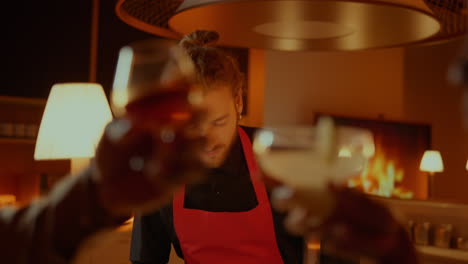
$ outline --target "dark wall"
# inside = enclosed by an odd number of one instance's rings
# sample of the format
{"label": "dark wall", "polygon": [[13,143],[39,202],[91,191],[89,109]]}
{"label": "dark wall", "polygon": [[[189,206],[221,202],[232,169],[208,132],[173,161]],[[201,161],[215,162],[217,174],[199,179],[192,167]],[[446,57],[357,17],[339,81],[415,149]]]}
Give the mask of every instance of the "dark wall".
{"label": "dark wall", "polygon": [[99,38],[98,49],[97,77],[97,81],[102,84],[107,93],[108,93],[112,85],[119,49],[124,46],[134,41],[150,38],[155,36],[146,33],[133,28],[121,21],[116,15],[114,9],[116,0],[101,0],[100,13]]}
{"label": "dark wall", "polygon": [[[41,1],[10,1],[8,7],[2,12],[3,36],[1,57],[3,58],[2,83],[0,87],[0,95],[46,98],[52,85],[59,82],[87,82],[89,77],[90,47],[92,0],[69,1],[51,0]],[[101,0],[99,35],[97,80],[108,91],[111,85],[118,51],[120,47],[134,40],[147,38],[151,36],[130,27],[119,20],[114,11],[115,0]]]}
{"label": "dark wall", "polygon": [[[5,59],[1,62],[6,66],[2,72],[2,84],[0,84],[0,95],[46,98],[53,84],[61,82],[89,82],[89,76],[92,8],[92,0],[69,1],[65,0],[44,0],[42,1],[11,1],[2,18],[4,27],[1,57]],[[128,26],[117,17],[114,11],[116,0],[100,0],[98,47],[96,81],[102,85],[108,95],[112,85],[119,49],[123,46],[134,41],[156,37]],[[231,53],[239,59],[241,70],[247,73],[248,49],[230,49]]]}

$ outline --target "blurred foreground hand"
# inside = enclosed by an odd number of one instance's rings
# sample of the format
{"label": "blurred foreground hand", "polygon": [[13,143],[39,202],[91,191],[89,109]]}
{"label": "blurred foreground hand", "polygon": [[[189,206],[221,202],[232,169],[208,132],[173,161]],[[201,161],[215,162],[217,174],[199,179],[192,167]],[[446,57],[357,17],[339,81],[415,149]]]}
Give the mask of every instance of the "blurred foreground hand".
{"label": "blurred foreground hand", "polygon": [[275,209],[288,213],[284,223],[287,230],[294,234],[300,235],[317,234],[321,237],[321,249],[324,254],[347,258],[365,257],[373,260],[377,263],[418,263],[414,248],[404,228],[400,226],[387,208],[362,194],[347,188],[330,185],[328,192],[320,197],[313,197],[310,193],[295,191],[287,187],[281,186],[274,188],[272,195],[272,202]]}
{"label": "blurred foreground hand", "polygon": [[157,209],[171,200],[173,194],[181,184],[193,182],[201,179],[203,175],[203,168],[196,155],[197,151],[201,144],[200,139],[189,138],[179,129],[173,129],[167,126],[158,127],[154,125],[149,129],[132,124],[130,120],[120,119],[111,122],[107,127],[97,149],[95,158],[92,163],[92,177],[96,184],[98,198],[102,206],[110,212],[117,215],[127,215],[134,211],[147,212]]}

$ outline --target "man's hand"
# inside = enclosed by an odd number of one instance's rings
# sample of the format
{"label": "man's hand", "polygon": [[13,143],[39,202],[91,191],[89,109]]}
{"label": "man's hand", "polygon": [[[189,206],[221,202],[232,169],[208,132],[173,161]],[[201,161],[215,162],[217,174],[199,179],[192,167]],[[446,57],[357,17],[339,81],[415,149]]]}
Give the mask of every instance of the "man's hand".
{"label": "man's hand", "polygon": [[312,233],[319,233],[322,238],[322,250],[328,254],[345,256],[364,256],[372,258],[382,263],[417,263],[414,248],[403,227],[399,225],[387,208],[363,195],[347,188],[330,186],[328,194],[315,201],[309,199],[310,195],[294,191],[286,187],[278,187],[273,192],[273,206],[279,210],[286,212],[285,226],[290,232],[300,235],[306,235]]}
{"label": "man's hand", "polygon": [[108,125],[97,149],[95,157],[92,163],[93,177],[96,183],[99,201],[104,208],[116,215],[128,215],[135,211],[146,212],[154,210],[161,207],[171,200],[172,196],[181,184],[199,180],[203,175],[203,170],[194,150],[199,147],[199,141],[185,137],[180,131],[163,127],[156,128],[153,126],[150,130],[135,126],[128,120],[115,120]]}

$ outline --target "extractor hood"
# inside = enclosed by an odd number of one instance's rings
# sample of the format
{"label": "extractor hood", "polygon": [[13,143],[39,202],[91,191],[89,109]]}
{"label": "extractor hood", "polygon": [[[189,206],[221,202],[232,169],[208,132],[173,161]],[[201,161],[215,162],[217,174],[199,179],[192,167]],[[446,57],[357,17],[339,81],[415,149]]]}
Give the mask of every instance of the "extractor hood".
{"label": "extractor hood", "polygon": [[357,50],[411,45],[417,43],[427,43],[447,40],[463,36],[466,32],[467,24],[467,5],[465,0],[184,0],[119,0],[116,6],[116,14],[126,23],[141,30],[160,36],[171,38],[178,38],[182,35],[198,29],[215,30],[221,34],[220,43],[227,46],[284,50],[314,50],[318,51]]}

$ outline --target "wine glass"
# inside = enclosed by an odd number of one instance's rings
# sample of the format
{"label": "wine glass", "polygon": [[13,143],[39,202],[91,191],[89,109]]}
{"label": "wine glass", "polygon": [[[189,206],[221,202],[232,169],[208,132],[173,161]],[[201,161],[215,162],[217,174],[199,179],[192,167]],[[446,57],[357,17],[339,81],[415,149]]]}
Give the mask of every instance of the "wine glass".
{"label": "wine glass", "polygon": [[115,76],[110,98],[112,111],[116,117],[126,116],[140,124],[163,123],[174,125],[188,120],[192,114],[193,107],[201,102],[202,98],[201,88],[194,84],[194,67],[191,60],[185,52],[178,46],[176,41],[159,39],[149,39],[132,43],[120,49]]}
{"label": "wine glass", "polygon": [[[368,161],[374,154],[375,150],[372,133],[367,130],[355,127],[335,126],[332,117],[321,117],[318,121],[316,126],[289,126],[265,128],[260,130],[255,134],[253,146],[259,165],[266,180],[272,180],[276,183],[280,183],[294,189],[297,195],[298,202],[320,216],[325,215],[332,210],[333,202],[328,187],[329,183],[340,184],[345,184],[350,177],[358,176],[360,172],[366,168]],[[309,234],[307,250],[303,259],[308,259],[308,263],[315,263],[320,253],[320,237],[316,234]],[[310,259],[315,257],[315,261]]]}
{"label": "wine glass", "polygon": [[197,107],[203,100],[202,87],[196,84],[194,66],[189,55],[172,40],[150,39],[132,43],[120,49],[112,90],[110,97],[111,108],[116,118],[123,121],[116,124],[123,126],[123,132],[131,126],[133,134],[141,134],[142,139],[146,140],[144,144],[136,144],[126,163],[131,175],[135,174],[139,176],[139,182],[148,182],[148,186],[155,186],[151,189],[165,188],[173,193],[179,188],[181,183],[199,181],[205,174],[197,156],[200,141],[189,133],[188,128],[201,110]]}

